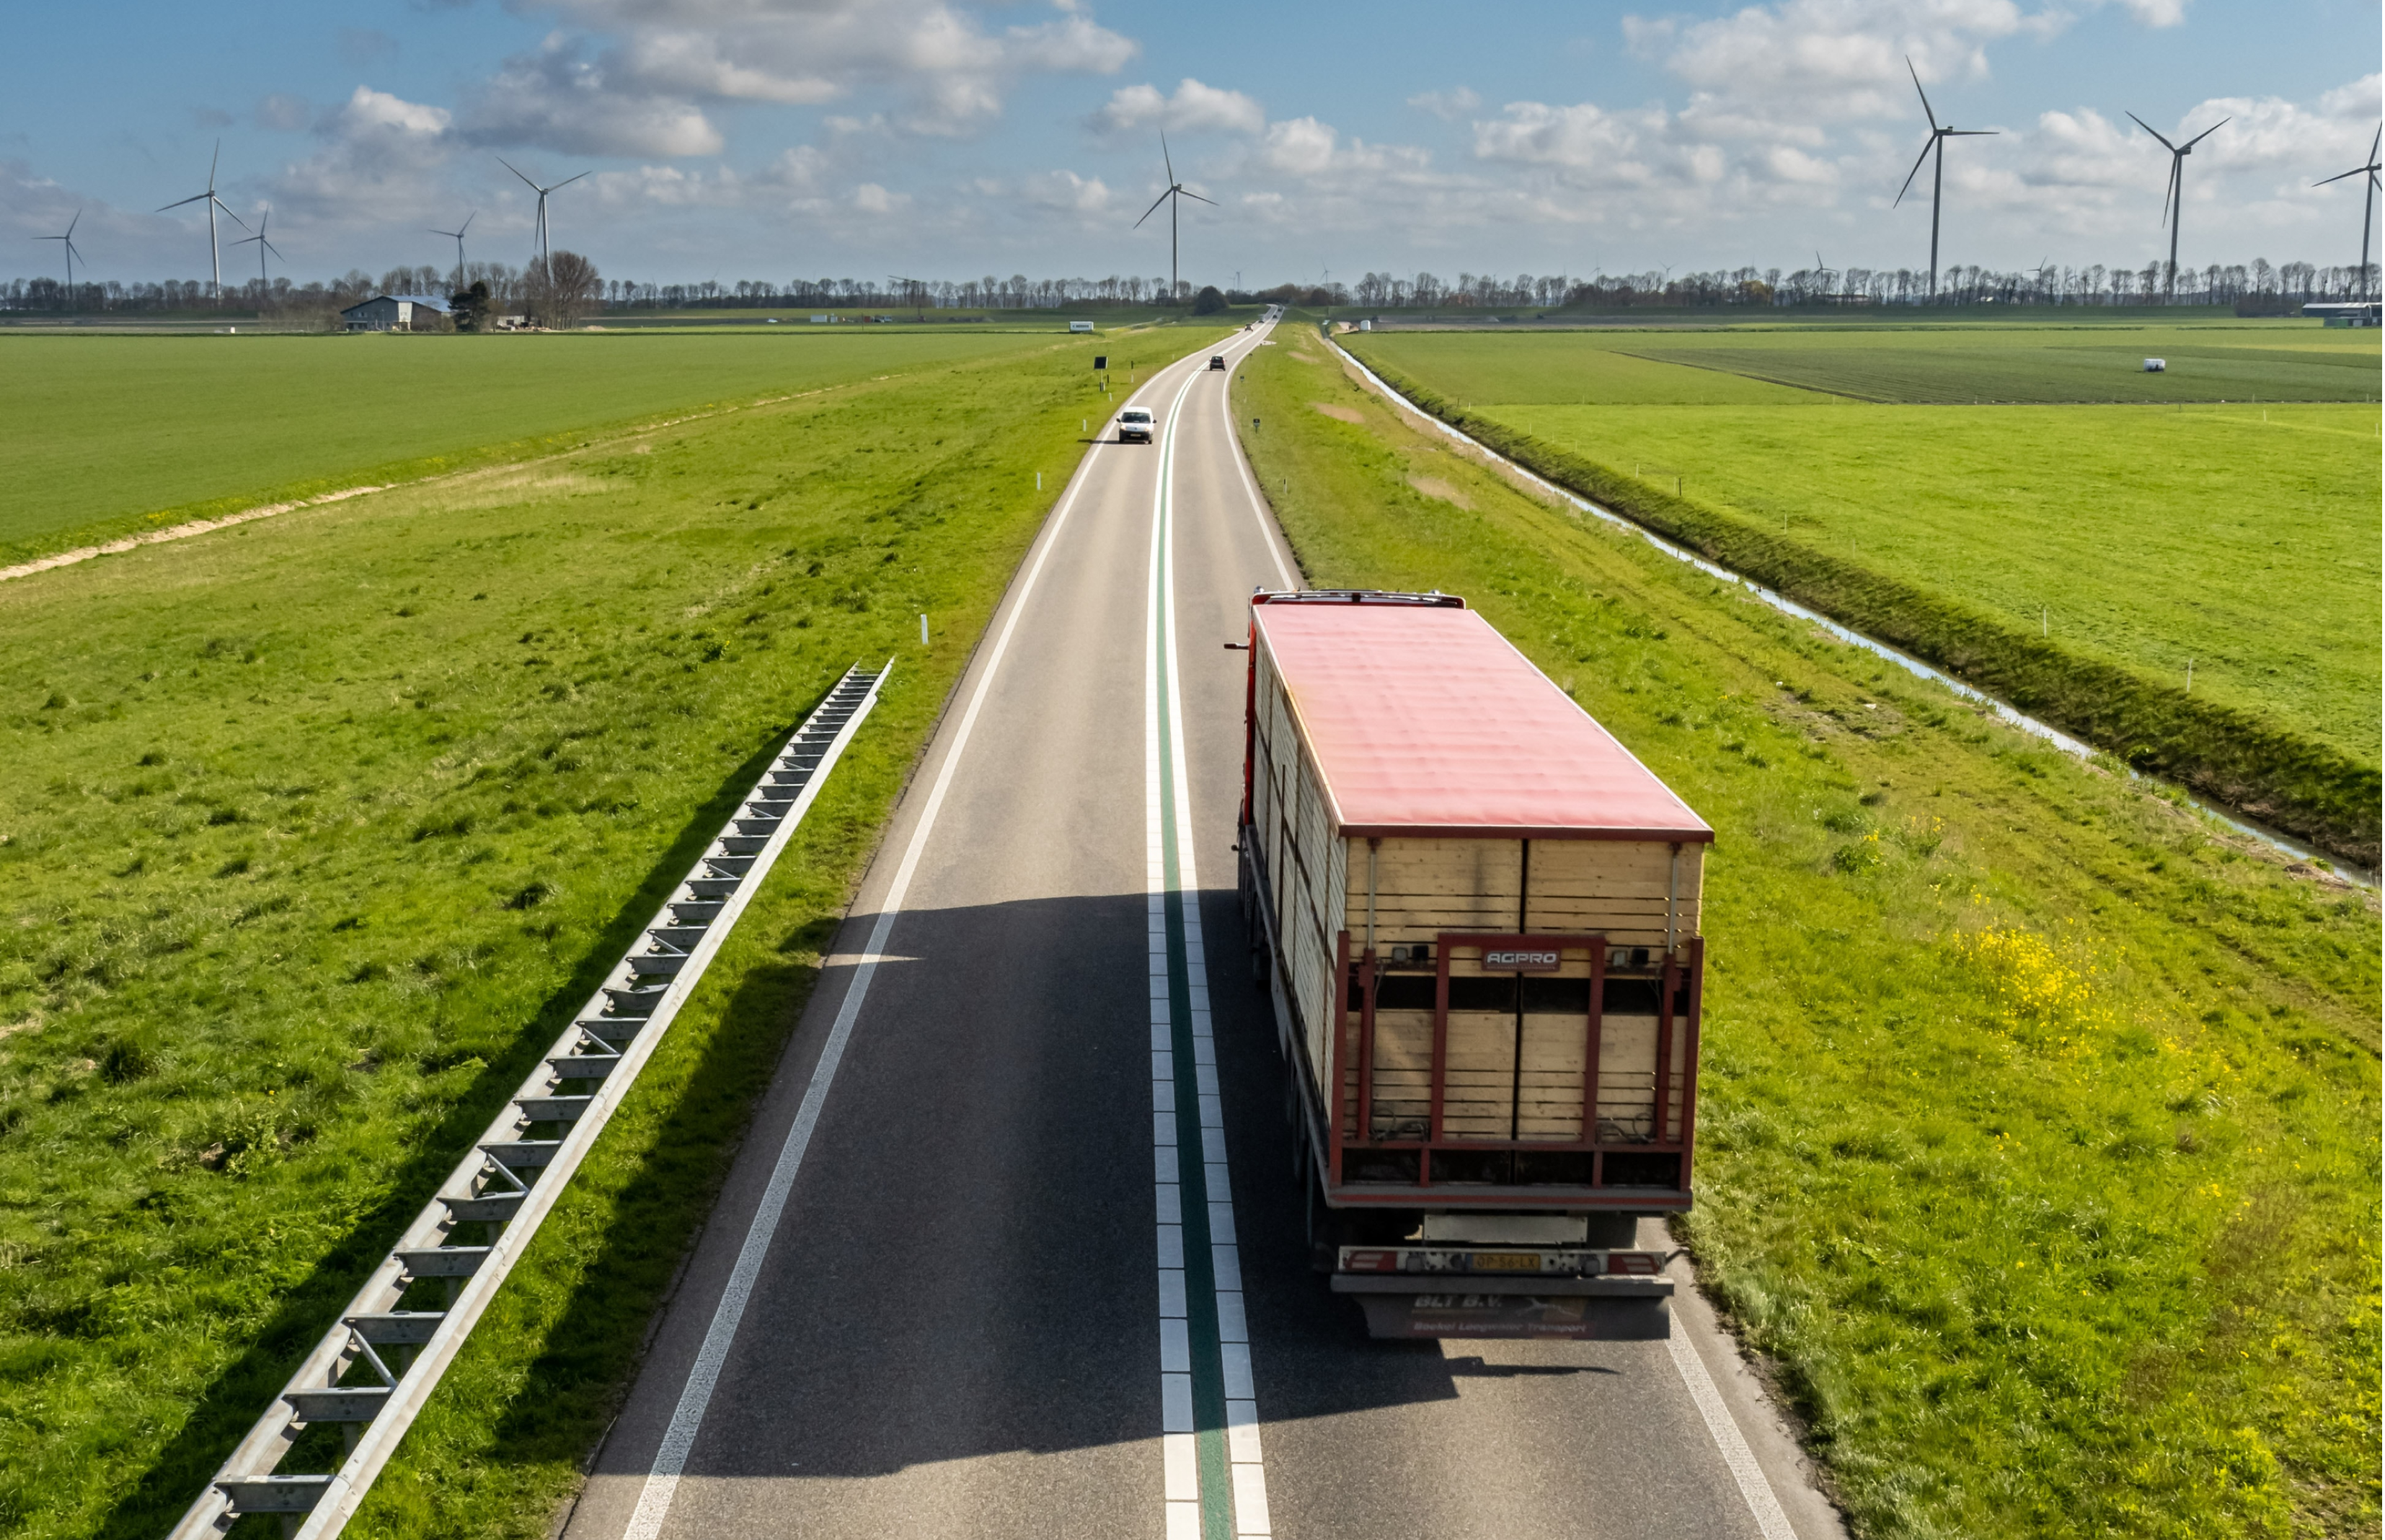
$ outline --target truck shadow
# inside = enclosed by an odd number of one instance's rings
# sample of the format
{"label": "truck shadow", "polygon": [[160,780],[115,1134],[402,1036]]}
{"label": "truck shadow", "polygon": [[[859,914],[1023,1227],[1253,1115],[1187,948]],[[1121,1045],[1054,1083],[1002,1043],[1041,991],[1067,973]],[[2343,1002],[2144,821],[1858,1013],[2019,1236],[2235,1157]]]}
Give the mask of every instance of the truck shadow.
{"label": "truck shadow", "polygon": [[[698,1480],[874,1477],[935,1462],[1149,1443],[1161,1427],[1144,896],[1136,893],[905,911],[893,932],[707,1408],[685,1474]],[[1247,976],[1232,892],[1205,895],[1213,1006],[1261,1414],[1268,1425],[1458,1399],[1458,1382],[1636,1375],[1649,1344],[1517,1345],[1522,1363],[1445,1356],[1442,1343],[1370,1340],[1358,1309],[1311,1271],[1272,1017]],[[600,1480],[639,1482],[651,1464],[855,969],[832,958],[668,1311],[619,1421],[589,1469]],[[856,953],[875,916],[848,918],[837,946]]]}

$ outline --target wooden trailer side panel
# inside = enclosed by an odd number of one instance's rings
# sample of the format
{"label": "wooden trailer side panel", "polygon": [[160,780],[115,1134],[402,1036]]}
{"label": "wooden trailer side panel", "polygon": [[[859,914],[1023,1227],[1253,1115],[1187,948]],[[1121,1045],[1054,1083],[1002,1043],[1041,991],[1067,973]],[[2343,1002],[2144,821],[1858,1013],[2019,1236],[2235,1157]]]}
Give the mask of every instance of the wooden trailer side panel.
{"label": "wooden trailer side panel", "polygon": [[1529,929],[1552,933],[1605,934],[1611,945],[1661,948],[1667,944],[1668,910],[1675,941],[1697,935],[1704,846],[1696,844],[1544,839],[1531,842]]}
{"label": "wooden trailer side panel", "polygon": [[1255,659],[1257,723],[1253,751],[1254,815],[1272,890],[1269,897],[1280,933],[1274,939],[1299,1033],[1320,1087],[1330,1083],[1336,920],[1342,910],[1347,856],[1330,823],[1330,808],[1314,761],[1302,744],[1285,688],[1263,645]]}
{"label": "wooden trailer side panel", "polygon": [[[1704,845],[1660,843],[1542,838],[1530,842],[1530,894],[1523,894],[1524,842],[1509,839],[1381,839],[1372,851],[1374,934],[1379,947],[1427,942],[1445,931],[1601,933],[1617,945],[1663,947],[1669,904],[1676,941],[1699,935]],[[1368,841],[1351,840],[1347,855],[1350,881],[1344,922],[1355,939],[1368,934]]]}
{"label": "wooden trailer side panel", "polygon": [[1351,877],[1345,921],[1358,945],[1368,933],[1370,870],[1374,933],[1379,950],[1395,944],[1429,943],[1443,931],[1501,932],[1516,928],[1521,894],[1521,845],[1514,840],[1387,838],[1378,841],[1348,840],[1347,863]]}

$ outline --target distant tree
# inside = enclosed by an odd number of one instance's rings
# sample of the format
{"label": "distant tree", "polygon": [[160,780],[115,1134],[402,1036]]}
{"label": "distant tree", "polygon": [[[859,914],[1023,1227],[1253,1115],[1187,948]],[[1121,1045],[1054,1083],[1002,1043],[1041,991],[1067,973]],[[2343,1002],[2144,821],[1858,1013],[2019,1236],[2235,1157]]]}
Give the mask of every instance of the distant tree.
{"label": "distant tree", "polygon": [[484,280],[473,282],[469,290],[455,294],[450,300],[451,316],[458,332],[478,332],[485,327],[492,304],[491,287]]}
{"label": "distant tree", "polygon": [[576,327],[598,304],[600,279],[594,265],[582,256],[568,251],[555,251],[550,257],[533,260],[526,285],[532,313],[540,324],[556,330]]}
{"label": "distant tree", "polygon": [[1204,286],[1196,295],[1192,312],[1197,316],[1215,314],[1227,308],[1227,299],[1216,286]]}

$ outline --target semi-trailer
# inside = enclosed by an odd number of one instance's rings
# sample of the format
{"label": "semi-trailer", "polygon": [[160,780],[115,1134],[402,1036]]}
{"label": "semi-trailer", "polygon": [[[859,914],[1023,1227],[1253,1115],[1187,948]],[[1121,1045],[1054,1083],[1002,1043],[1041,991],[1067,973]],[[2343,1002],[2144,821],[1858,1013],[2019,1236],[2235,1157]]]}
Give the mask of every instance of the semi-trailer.
{"label": "semi-trailer", "polygon": [[1670,1332],[1666,1253],[1636,1244],[1640,1220],[1690,1208],[1704,952],[1699,922],[1707,824],[1580,707],[1456,595],[1314,590],[1254,595],[1249,624],[1244,783],[1238,839],[1240,887],[1255,979],[1271,997],[1307,1198],[1312,1259],[1335,1292],[1355,1296],[1378,1337],[1661,1338]]}

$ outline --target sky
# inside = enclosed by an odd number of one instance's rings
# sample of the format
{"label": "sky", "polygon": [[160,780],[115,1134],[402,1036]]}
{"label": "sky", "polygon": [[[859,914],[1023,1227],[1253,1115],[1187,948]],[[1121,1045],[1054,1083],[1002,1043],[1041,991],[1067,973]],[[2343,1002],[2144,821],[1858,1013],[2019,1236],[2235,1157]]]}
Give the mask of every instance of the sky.
{"label": "sky", "polygon": [[[554,244],[586,253],[607,277],[658,283],[811,278],[1166,275],[1167,210],[1134,225],[1167,185],[1160,135],[1186,188],[1215,202],[1182,204],[1181,273],[1194,282],[1354,282],[1365,272],[1586,274],[1736,267],[1927,268],[1930,169],[1894,202],[1929,132],[1907,59],[1941,123],[1994,131],[1946,148],[1942,264],[2140,266],[2165,253],[2167,154],[2128,113],[2176,141],[2228,119],[2186,162],[2180,263],[2358,260],[2362,178],[2310,184],[2364,163],[2379,127],[2385,26],[2375,0],[1783,0],[1755,5],[1211,5],[1138,7],[1072,0],[247,0],[235,8],[132,1],[19,11],[0,60],[0,276],[54,273],[69,219],[90,277],[131,281],[207,275],[205,206],[152,211],[203,190],[219,141],[219,192],[252,227],[269,207],[278,276],[453,262],[459,221],[473,260],[527,260],[535,199],[499,157],[544,182],[585,174],[551,198]],[[253,274],[257,252],[227,222],[226,277]]]}

